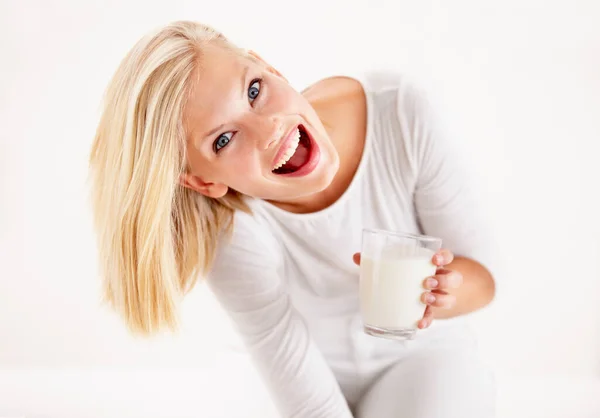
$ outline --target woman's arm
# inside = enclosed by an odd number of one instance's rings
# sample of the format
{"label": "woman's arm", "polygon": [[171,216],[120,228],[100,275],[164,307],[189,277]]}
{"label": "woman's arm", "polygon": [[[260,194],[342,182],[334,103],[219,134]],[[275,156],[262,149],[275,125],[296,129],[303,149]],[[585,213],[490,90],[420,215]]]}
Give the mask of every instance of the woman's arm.
{"label": "woman's arm", "polygon": [[281,276],[281,252],[272,236],[249,215],[237,213],[233,238],[218,254],[208,280],[210,287],[222,306],[228,314],[244,342],[281,415],[285,417],[304,418],[352,418],[351,413],[332,372],[311,338],[305,321],[293,306]]}
{"label": "woman's arm", "polygon": [[442,319],[451,318],[469,313],[482,308],[488,304],[493,300],[495,293],[495,282],[489,271],[479,263],[471,259],[464,257],[455,257],[451,263],[445,266],[447,270],[447,274],[436,280],[441,281],[446,281],[446,283],[438,283],[438,286],[448,289],[445,291],[451,296],[453,304],[444,305],[443,308],[432,306],[433,318]]}
{"label": "woman's arm", "polygon": [[436,273],[439,284],[424,283],[426,289],[442,289],[440,294],[432,294],[439,300],[431,306],[435,318],[451,318],[478,310],[491,302],[495,294],[496,283],[492,273],[496,267],[497,249],[491,226],[482,211],[481,198],[476,192],[473,177],[468,170],[468,163],[471,157],[460,142],[452,139],[450,134],[439,126],[439,119],[424,92],[405,82],[398,90],[397,101],[397,113],[407,147],[410,162],[415,174],[414,199],[415,212],[423,233],[442,238],[443,246],[456,255],[445,252],[445,260],[439,264],[445,267]]}

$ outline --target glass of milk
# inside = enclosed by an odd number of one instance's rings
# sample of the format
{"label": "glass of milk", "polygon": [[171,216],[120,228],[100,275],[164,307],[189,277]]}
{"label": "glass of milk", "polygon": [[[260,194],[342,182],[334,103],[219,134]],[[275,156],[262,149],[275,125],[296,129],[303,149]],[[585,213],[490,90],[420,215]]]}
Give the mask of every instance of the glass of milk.
{"label": "glass of milk", "polygon": [[365,332],[374,336],[393,339],[413,339],[418,329],[418,323],[423,317],[426,306],[421,300],[424,290],[423,283],[426,278],[435,275],[436,267],[433,263],[433,256],[441,248],[442,242],[440,238],[381,230],[365,229],[363,235],[360,269],[360,306]]}

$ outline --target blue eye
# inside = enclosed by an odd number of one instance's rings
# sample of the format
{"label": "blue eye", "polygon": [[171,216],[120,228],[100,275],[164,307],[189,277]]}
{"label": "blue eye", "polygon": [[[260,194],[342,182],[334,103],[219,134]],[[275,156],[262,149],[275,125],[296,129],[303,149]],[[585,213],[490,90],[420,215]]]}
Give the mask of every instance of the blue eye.
{"label": "blue eye", "polygon": [[261,79],[255,79],[250,85],[248,91],[248,96],[251,102],[255,100],[258,96],[260,92],[260,89],[262,81]]}
{"label": "blue eye", "polygon": [[227,133],[223,134],[218,137],[213,144],[214,151],[217,153],[223,148],[228,145],[233,135],[230,131]]}

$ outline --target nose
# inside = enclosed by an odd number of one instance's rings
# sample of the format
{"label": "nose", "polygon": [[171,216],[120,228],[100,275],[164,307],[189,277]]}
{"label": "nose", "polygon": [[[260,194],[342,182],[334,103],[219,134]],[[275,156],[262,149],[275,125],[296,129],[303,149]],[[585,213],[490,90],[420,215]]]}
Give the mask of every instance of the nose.
{"label": "nose", "polygon": [[256,143],[259,149],[266,150],[275,144],[285,134],[283,121],[280,116],[266,115],[256,115],[249,121],[249,126],[255,138]]}

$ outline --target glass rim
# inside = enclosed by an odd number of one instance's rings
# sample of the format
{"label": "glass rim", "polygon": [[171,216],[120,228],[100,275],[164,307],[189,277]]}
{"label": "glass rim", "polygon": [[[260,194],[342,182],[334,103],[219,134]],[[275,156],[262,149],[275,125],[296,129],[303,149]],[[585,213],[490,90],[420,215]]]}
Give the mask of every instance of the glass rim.
{"label": "glass rim", "polygon": [[381,229],[373,228],[363,228],[363,233],[381,234],[395,237],[400,238],[410,238],[415,239],[426,242],[442,242],[441,238],[426,235],[422,235],[410,233],[390,231]]}

